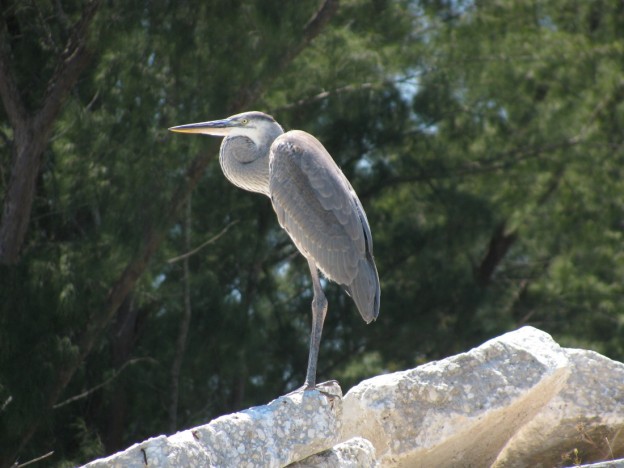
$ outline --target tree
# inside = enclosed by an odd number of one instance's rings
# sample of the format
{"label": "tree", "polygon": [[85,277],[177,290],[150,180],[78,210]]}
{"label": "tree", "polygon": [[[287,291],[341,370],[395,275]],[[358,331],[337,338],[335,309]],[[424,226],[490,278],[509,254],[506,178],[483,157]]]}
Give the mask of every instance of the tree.
{"label": "tree", "polygon": [[[286,129],[303,128],[319,137],[360,194],[371,223],[382,286],[382,307],[378,322],[366,327],[338,285],[325,285],[330,306],[319,361],[319,378],[338,378],[344,388],[375,373],[404,368],[461,351],[499,333],[529,322],[553,334],[565,344],[592,348],[622,360],[621,219],[622,193],[622,7],[616,2],[583,5],[520,0],[507,2],[321,1],[221,1],[126,4],[87,2],[6,3],[1,21],[2,51],[1,76],[0,161],[2,194],[7,205],[18,137],[11,101],[22,101],[29,120],[40,113],[60,58],[77,27],[89,15],[82,43],[88,59],[67,89],[27,174],[34,180],[28,227],[17,256],[0,268],[0,447],[19,447],[15,453],[1,452],[3,466],[54,451],[49,462],[76,464],[153,435],[198,424],[225,413],[264,402],[301,385],[305,369],[311,296],[306,266],[276,222],[269,201],[229,186],[216,162],[218,140],[170,136],[165,129],[172,125],[211,119],[254,108],[274,114]],[[192,304],[188,336],[177,333]]]}

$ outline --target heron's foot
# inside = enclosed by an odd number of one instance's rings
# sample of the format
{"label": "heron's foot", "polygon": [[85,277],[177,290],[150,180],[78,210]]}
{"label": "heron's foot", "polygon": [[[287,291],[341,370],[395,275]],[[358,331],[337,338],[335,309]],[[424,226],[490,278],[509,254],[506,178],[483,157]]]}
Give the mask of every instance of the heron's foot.
{"label": "heron's foot", "polygon": [[320,391],[321,391],[319,387],[327,387],[331,388],[335,386],[339,386],[339,382],[336,380],[331,380],[316,384],[314,388]]}
{"label": "heron's foot", "polygon": [[331,380],[324,382],[313,385],[308,383],[306,383],[301,387],[285,395],[288,396],[315,390],[324,395],[331,402],[338,398],[338,399],[343,398],[341,394],[336,392],[335,386],[337,386],[339,390],[339,383],[335,380]]}
{"label": "heron's foot", "polygon": [[[332,405],[332,408],[334,400],[342,398],[342,392],[339,385],[338,381],[334,380],[331,380],[317,384],[316,383],[315,389],[325,396]],[[327,390],[322,389],[327,387]]]}

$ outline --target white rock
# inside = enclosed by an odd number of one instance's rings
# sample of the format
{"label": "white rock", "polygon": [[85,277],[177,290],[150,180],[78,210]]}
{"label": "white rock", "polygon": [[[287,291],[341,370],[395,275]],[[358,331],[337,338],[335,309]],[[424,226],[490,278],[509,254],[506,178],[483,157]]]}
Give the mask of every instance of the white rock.
{"label": "white rock", "polygon": [[568,465],[606,460],[624,456],[624,364],[613,361],[593,351],[570,349],[563,349],[569,360],[572,371],[564,387],[542,410],[511,439],[496,461],[496,466],[505,467],[548,467],[561,465],[562,462]]}
{"label": "white rock", "polygon": [[121,453],[87,464],[89,468],[114,467],[277,467],[294,463],[291,467],[436,467],[493,466],[497,468],[568,466],[605,460],[591,468],[624,468],[624,369],[624,365],[590,351],[561,348],[545,333],[529,326],[492,340],[468,352],[410,370],[376,377],[363,382],[350,390],[342,401],[337,383],[322,389],[339,397],[331,398],[318,392],[299,393],[279,398],[269,404],[219,418],[205,425],[167,437],[160,436],[135,445]]}
{"label": "white rock", "polygon": [[619,460],[614,460],[596,463],[594,464],[587,464],[575,466],[575,468],[624,468],[624,459],[617,459]]}
{"label": "white rock", "polygon": [[453,466],[490,466],[514,433],[536,415],[561,389],[569,374],[568,360],[565,352],[545,333],[531,327],[524,328],[489,341],[469,352],[424,365],[412,370],[376,377],[363,382],[350,390],[344,398],[343,411],[343,440],[357,436],[364,437],[373,443],[382,466],[438,467]]}
{"label": "white rock", "polygon": [[163,467],[280,467],[328,449],[339,442],[342,408],[341,391],[338,384],[323,387],[324,391],[338,397],[331,398],[317,391],[297,393],[279,398],[268,404],[218,418],[206,425],[178,433],[168,437],[162,436],[150,439],[109,457],[94,461],[84,466],[89,468],[118,467],[128,468]]}
{"label": "white rock", "polygon": [[335,446],[331,449],[309,457],[299,462],[289,465],[289,468],[374,468],[378,466],[376,461],[375,450],[371,442],[358,436]]}

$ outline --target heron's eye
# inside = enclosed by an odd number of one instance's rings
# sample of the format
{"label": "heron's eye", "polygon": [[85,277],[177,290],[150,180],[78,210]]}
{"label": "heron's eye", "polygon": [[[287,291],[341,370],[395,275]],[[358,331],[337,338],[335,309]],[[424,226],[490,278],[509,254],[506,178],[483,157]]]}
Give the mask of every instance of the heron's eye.
{"label": "heron's eye", "polygon": [[247,125],[249,121],[249,120],[245,118],[246,119],[243,119],[240,121],[242,125]]}

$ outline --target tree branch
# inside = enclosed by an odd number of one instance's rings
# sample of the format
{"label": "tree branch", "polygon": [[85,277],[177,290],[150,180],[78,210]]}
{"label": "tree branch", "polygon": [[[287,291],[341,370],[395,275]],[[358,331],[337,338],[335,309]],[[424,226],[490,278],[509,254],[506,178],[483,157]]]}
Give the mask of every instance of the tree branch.
{"label": "tree branch", "polygon": [[450,179],[493,172],[497,172],[512,168],[519,163],[528,160],[541,158],[546,153],[585,144],[585,140],[574,137],[561,142],[535,147],[518,147],[511,150],[499,153],[466,163],[433,172],[426,173],[422,171],[415,173],[409,173],[398,175],[390,175],[385,177],[378,182],[359,193],[361,199],[369,198],[384,190],[405,184],[424,182],[435,179]]}
{"label": "tree branch", "polygon": [[199,246],[185,253],[167,260],[167,263],[174,263],[186,259],[191,256],[198,252],[206,246],[215,242],[225,234],[234,224],[238,223],[239,220],[234,220],[229,223],[218,233],[203,243]]}
{"label": "tree branch", "polygon": [[21,99],[19,90],[12,65],[9,36],[5,22],[0,23],[0,96],[10,124],[14,129],[23,126],[27,116],[26,109]]}
{"label": "tree branch", "polygon": [[313,16],[304,27],[302,39],[297,46],[286,50],[281,59],[278,65],[278,70],[280,71],[286,68],[323,30],[336,13],[339,6],[339,0],[324,0],[323,3]]}
{"label": "tree branch", "polygon": [[[505,220],[497,225],[491,237],[487,251],[479,266],[475,270],[475,277],[478,284],[482,287],[487,287],[491,282],[493,274],[496,269],[518,238],[516,230],[510,231],[507,230]],[[547,202],[556,191],[564,174],[564,167],[562,167],[554,173],[550,182],[543,192],[537,199],[536,206],[541,206]]]}
{"label": "tree branch", "polygon": [[326,99],[332,96],[372,89],[381,88],[384,86],[384,82],[376,83],[367,83],[351,84],[336,88],[332,90],[324,91],[309,97],[300,99],[294,102],[286,104],[277,108],[276,110],[287,110],[306,105]]}
{"label": "tree branch", "polygon": [[142,361],[150,361],[154,362],[153,358],[136,358],[125,362],[119,369],[115,370],[112,376],[102,382],[87,390],[54,405],[53,404],[53,409],[57,409],[84,398],[104,387],[110,383],[114,380],[130,365],[132,365]]}
{"label": "tree branch", "polygon": [[35,116],[35,127],[49,136],[53,123],[68,95],[91,58],[91,54],[87,47],[87,41],[88,29],[100,5],[101,0],[91,0],[83,11],[80,19],[73,27],[65,49],[61,55],[55,70],[48,83],[48,87],[41,108]]}
{"label": "tree branch", "polygon": [[22,468],[41,461],[53,455],[55,451],[50,451],[50,452],[23,463],[19,464],[14,464],[15,468]]}
{"label": "tree branch", "polygon": [[515,231],[507,232],[506,226],[506,222],[501,222],[495,228],[489,243],[487,251],[479,266],[475,270],[475,277],[478,284],[482,287],[487,287],[491,282],[493,274],[495,270],[517,239],[517,234]]}
{"label": "tree branch", "polygon": [[257,79],[251,87],[247,85],[237,93],[236,97],[232,102],[231,112],[246,108],[260,97],[262,93],[292,62],[322,31],[338,10],[339,0],[324,0],[319,8],[304,27],[300,41],[294,46],[286,49],[278,60],[276,65],[271,69],[271,73],[263,78]]}

